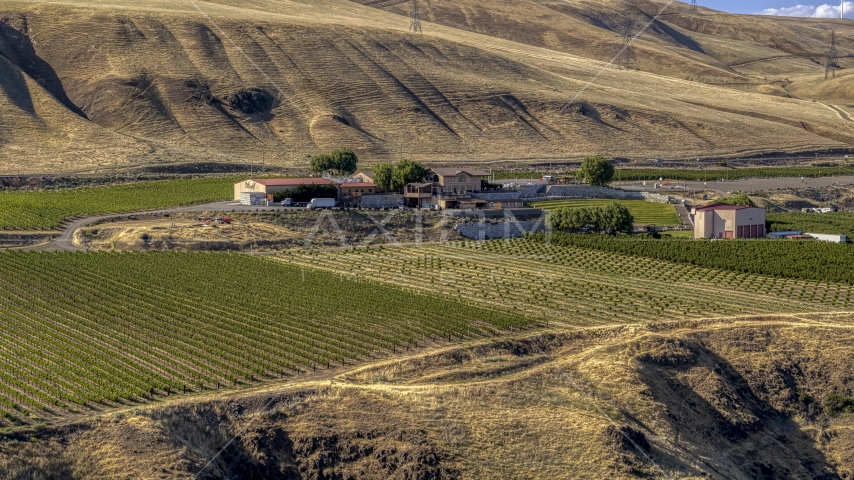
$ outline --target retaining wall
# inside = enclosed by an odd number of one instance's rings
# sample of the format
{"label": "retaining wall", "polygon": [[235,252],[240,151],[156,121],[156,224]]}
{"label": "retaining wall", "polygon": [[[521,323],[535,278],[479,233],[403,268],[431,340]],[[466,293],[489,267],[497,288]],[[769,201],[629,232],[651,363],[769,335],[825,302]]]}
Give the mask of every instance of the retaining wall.
{"label": "retaining wall", "polygon": [[465,237],[471,239],[481,240],[501,238],[517,238],[522,236],[526,232],[540,232],[545,230],[545,221],[522,221],[520,222],[475,223],[460,224],[455,226],[455,230]]}
{"label": "retaining wall", "polygon": [[631,191],[605,187],[585,186],[551,185],[546,189],[546,197],[587,198],[606,198],[626,200],[643,200],[661,203],[670,203],[671,199],[669,196],[656,193]]}
{"label": "retaining wall", "polygon": [[399,206],[404,204],[404,196],[399,194],[391,194],[387,195],[362,195],[360,203],[361,207],[368,208],[390,207]]}

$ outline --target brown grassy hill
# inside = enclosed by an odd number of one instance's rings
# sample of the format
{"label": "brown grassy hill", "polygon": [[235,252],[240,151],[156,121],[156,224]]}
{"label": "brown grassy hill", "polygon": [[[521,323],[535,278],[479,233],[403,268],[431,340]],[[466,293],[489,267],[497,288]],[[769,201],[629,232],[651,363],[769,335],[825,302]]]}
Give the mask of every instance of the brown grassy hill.
{"label": "brown grassy hill", "polygon": [[207,464],[198,478],[358,478],[362,479],[481,478],[577,478],[846,479],[854,475],[854,418],[838,409],[852,394],[851,316],[846,314],[731,319],[519,334],[514,338],[432,348],[428,353],[406,355],[321,379],[308,379],[233,397],[172,402],[161,406],[130,409],[74,425],[21,434],[22,442],[9,435],[0,444],[0,472],[5,478],[24,471],[32,478],[192,478]]}
{"label": "brown grassy hill", "polygon": [[[54,3],[4,0],[0,2],[0,63],[13,74],[0,81],[0,174],[94,170],[208,161],[305,165],[307,155],[347,144],[368,162],[405,156],[432,162],[532,161],[598,154],[634,158],[748,154],[764,151],[800,151],[849,147],[854,141],[854,124],[823,104],[719,88],[655,73],[605,70],[594,51],[613,36],[607,29],[588,23],[567,25],[585,35],[565,41],[579,46],[578,51],[527,38],[504,39],[431,23],[423,36],[407,33],[407,18],[346,0],[252,1],[196,2],[203,14],[188,2],[109,0]],[[722,60],[665,42],[660,35],[689,40],[665,24],[643,45],[656,53],[656,63],[686,65],[685,77],[737,82],[744,76],[720,66]],[[602,26],[612,12],[599,6]],[[518,31],[536,30],[522,20]],[[836,91],[847,92],[844,80]],[[507,6],[506,18],[516,11]]]}
{"label": "brown grassy hill", "polygon": [[[652,23],[636,41],[640,69],[662,75],[717,84],[743,84],[755,86],[798,75],[824,75],[824,67],[818,63],[827,49],[831,28],[838,32],[839,51],[843,56],[854,52],[854,22],[820,19],[799,19],[737,15],[701,8],[697,16],[691,16],[688,4],[681,2],[667,3],[644,0],[630,2],[639,8],[638,24]],[[430,0],[421,3],[425,19],[440,24],[607,62],[613,57],[612,46],[622,33],[620,22],[627,3],[621,0],[590,2],[575,0],[464,0],[460,1]],[[352,0],[362,4],[405,15],[410,11],[409,2],[397,0]],[[854,65],[850,59],[843,57],[842,66],[848,68]]]}

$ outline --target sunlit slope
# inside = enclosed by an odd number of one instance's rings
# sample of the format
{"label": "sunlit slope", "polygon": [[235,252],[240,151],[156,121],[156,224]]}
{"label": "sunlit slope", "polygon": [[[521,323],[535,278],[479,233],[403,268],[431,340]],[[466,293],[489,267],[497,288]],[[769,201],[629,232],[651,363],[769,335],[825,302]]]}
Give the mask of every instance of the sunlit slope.
{"label": "sunlit slope", "polygon": [[[688,3],[672,2],[636,1],[638,26],[649,24],[636,41],[639,69],[664,75],[718,84],[757,84],[773,82],[798,74],[823,74],[822,55],[827,49],[831,28],[839,33],[839,51],[844,55],[854,51],[854,22],[819,19],[793,19],[738,15],[700,8],[697,16],[691,15]],[[429,0],[421,3],[425,18],[440,24],[604,61],[612,59],[614,43],[620,40],[622,15],[627,2],[615,0],[596,2],[577,0]],[[352,0],[358,3],[407,16],[410,7],[409,2],[398,0]],[[854,65],[847,59],[843,59],[843,67]]]}
{"label": "sunlit slope", "polygon": [[[367,161],[406,156],[433,162],[545,159],[598,154],[635,158],[843,148],[854,142],[853,124],[822,104],[738,92],[643,72],[606,70],[586,87],[605,65],[598,60],[430,23],[424,35],[409,34],[407,18],[345,0],[196,2],[202,14],[189,2],[111,0],[73,3],[0,2],[0,58],[18,67],[20,80],[0,82],[0,109],[19,112],[29,97],[45,96],[55,108],[40,114],[36,130],[31,112],[5,116],[0,124],[0,159],[3,171],[48,172],[170,163],[217,161],[248,163],[252,159],[287,165],[305,165],[306,156],[342,145],[351,146]],[[93,133],[88,137],[59,142],[71,127]]]}

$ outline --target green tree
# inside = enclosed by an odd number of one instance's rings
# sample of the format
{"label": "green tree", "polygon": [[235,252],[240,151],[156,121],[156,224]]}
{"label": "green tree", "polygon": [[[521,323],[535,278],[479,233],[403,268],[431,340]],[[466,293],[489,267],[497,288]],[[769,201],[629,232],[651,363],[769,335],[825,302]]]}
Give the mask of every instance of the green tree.
{"label": "green tree", "polygon": [[338,173],[344,175],[351,175],[356,172],[357,168],[358,158],[352,149],[345,147],[341,147],[332,152],[331,156],[332,160],[331,164]]}
{"label": "green tree", "polygon": [[401,159],[394,167],[392,178],[392,190],[398,191],[402,189],[406,184],[423,181],[426,170],[420,163],[406,159]]}
{"label": "green tree", "polygon": [[632,233],[634,228],[634,219],[628,209],[614,201],[605,207],[578,208],[563,207],[552,210],[548,215],[546,221],[548,227],[554,230],[576,233],[584,231],[614,235],[621,233]]}
{"label": "green tree", "polygon": [[274,193],[274,201],[279,202],[287,198],[291,198],[293,202],[308,202],[314,198],[331,198],[338,199],[338,189],[333,185],[318,185],[311,184],[307,185],[298,185],[293,188]]}
{"label": "green tree", "polygon": [[352,175],[357,169],[358,158],[351,148],[341,147],[328,154],[324,153],[313,156],[310,161],[310,171],[314,174],[321,174],[329,171],[333,171],[341,175]]}
{"label": "green tree", "polygon": [[390,163],[379,163],[373,167],[372,171],[373,173],[373,182],[380,190],[389,191],[392,189],[392,179],[395,167]]}
{"label": "green tree", "polygon": [[616,202],[611,202],[601,210],[601,230],[610,235],[615,235],[621,233],[629,234],[633,232],[634,228],[634,217],[626,207]]}
{"label": "green tree", "polygon": [[594,186],[607,186],[613,179],[615,172],[613,165],[600,155],[596,157],[587,157],[583,159],[579,173],[579,178]]}
{"label": "green tree", "polygon": [[719,197],[716,201],[732,205],[745,206],[756,207],[755,203],[745,194],[739,194],[729,197]]}
{"label": "green tree", "polygon": [[332,155],[326,154],[319,154],[312,157],[310,161],[310,172],[314,174],[318,174],[335,169],[334,161]]}
{"label": "green tree", "polygon": [[555,230],[577,233],[587,229],[593,230],[595,227],[598,230],[599,219],[597,213],[597,208],[584,208],[560,207],[549,212],[546,221],[548,227]]}

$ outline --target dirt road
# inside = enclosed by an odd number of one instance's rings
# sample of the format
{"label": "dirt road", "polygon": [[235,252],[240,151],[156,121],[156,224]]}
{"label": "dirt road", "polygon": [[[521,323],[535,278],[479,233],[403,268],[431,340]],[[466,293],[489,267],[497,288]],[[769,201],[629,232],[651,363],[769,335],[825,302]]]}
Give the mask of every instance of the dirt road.
{"label": "dirt road", "polygon": [[[84,250],[73,243],[74,234],[78,229],[100,221],[129,216],[128,212],[120,214],[109,214],[87,217],[75,220],[65,226],[60,235],[49,242],[33,246],[20,248],[21,250],[44,251],[79,251]],[[192,206],[149,211],[135,212],[139,214],[152,215],[172,213],[203,212],[227,212],[236,211],[251,212],[274,209],[281,210],[293,209],[296,207],[263,207],[242,205],[231,201],[225,201]]]}

